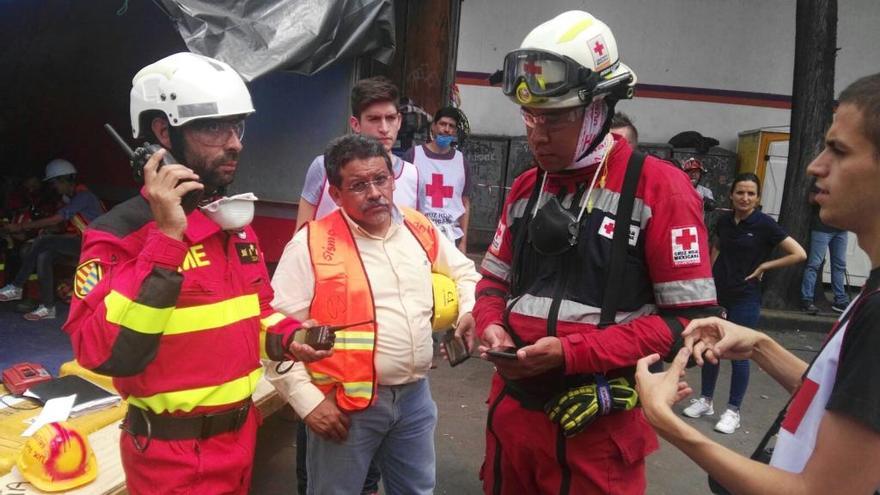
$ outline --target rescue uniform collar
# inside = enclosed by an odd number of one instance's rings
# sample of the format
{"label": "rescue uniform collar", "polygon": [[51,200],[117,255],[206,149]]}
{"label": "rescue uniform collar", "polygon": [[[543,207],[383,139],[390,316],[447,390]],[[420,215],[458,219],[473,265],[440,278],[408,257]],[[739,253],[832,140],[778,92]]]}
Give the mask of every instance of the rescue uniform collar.
{"label": "rescue uniform collar", "polygon": [[[209,219],[197,209],[195,209],[187,215],[187,228],[184,235],[189,242],[193,243],[197,243],[202,241],[213,235],[221,230],[219,225]],[[142,186],[139,192],[142,197],[146,200],[145,191],[145,186]]]}
{"label": "rescue uniform collar", "polygon": [[198,243],[208,238],[221,231],[220,226],[210,219],[197,209],[187,216],[187,228],[185,232],[185,237],[192,243]]}

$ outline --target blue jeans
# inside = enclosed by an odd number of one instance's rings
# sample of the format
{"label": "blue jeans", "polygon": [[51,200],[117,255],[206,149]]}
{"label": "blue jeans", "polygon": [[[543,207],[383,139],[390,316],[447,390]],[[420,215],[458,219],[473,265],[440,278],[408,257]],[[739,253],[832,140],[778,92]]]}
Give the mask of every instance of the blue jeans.
{"label": "blue jeans", "polygon": [[849,298],[845,291],[846,254],[848,235],[847,231],[835,232],[824,232],[813,230],[810,237],[810,249],[801,284],[801,299],[805,302],[814,302],[814,291],[819,269],[825,257],[826,249],[830,251],[831,273],[831,280],[835,305],[840,306],[845,306],[849,304]]}
{"label": "blue jeans", "polygon": [[[727,320],[753,329],[757,324],[759,319],[761,306],[759,297],[753,300],[739,301],[722,305],[727,309]],[[749,360],[731,360],[732,369],[730,391],[728,404],[738,410],[741,405],[748,386],[750,369]],[[704,365],[701,372],[702,382],[701,395],[710,399],[713,397],[720,366],[711,364],[707,361]]]}
{"label": "blue jeans", "polygon": [[[297,428],[296,474],[297,478],[297,491],[298,495],[307,495],[308,477],[306,463],[308,449],[307,428],[304,421],[299,421]],[[381,474],[375,462],[371,462],[365,479],[361,494],[368,494],[377,493],[379,490],[378,484],[381,478]]]}
{"label": "blue jeans", "polygon": [[342,443],[324,440],[309,429],[307,459],[309,495],[349,495],[361,492],[371,460],[375,458],[382,474],[385,491],[388,495],[407,494],[432,494],[435,486],[435,466],[434,433],[437,420],[437,407],[431,396],[428,380],[424,379],[409,384],[396,386],[378,386],[376,401],[364,411],[349,413],[350,425],[347,440]]}
{"label": "blue jeans", "polygon": [[48,307],[53,307],[55,302],[54,267],[54,262],[60,257],[79,258],[81,242],[81,236],[71,234],[57,235],[42,235],[35,239],[31,248],[23,257],[21,266],[13,282],[15,286],[22,288],[30,275],[36,268],[40,290],[40,302]]}

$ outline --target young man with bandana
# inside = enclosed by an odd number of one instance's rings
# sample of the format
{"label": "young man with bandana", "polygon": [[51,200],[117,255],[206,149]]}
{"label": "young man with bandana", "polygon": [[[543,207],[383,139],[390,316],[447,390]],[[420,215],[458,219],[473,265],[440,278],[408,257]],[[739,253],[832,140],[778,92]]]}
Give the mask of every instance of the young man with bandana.
{"label": "young man with bandana", "polygon": [[[509,192],[495,236],[482,264],[475,315],[482,356],[496,365],[489,398],[485,459],[481,476],[485,493],[643,493],[645,489],[645,457],[659,446],[636,403],[633,376],[636,361],[647,354],[674,355],[683,325],[694,315],[716,314],[716,299],[701,205],[685,175],[657,158],[636,154],[625,140],[608,132],[617,100],[631,97],[636,75],[620,61],[614,36],[606,25],[586,12],[570,11],[536,27],[505,59],[503,90],[519,106],[537,166],[518,177]],[[615,230],[619,210],[632,209],[626,224]],[[637,178],[630,209],[622,191]],[[502,357],[495,350],[515,346],[515,354]],[[628,169],[637,169],[643,159],[641,171],[625,181]],[[617,265],[623,273],[610,275]]]}
{"label": "young man with bandana", "polygon": [[460,110],[451,106],[440,108],[435,114],[431,125],[432,141],[412,148],[404,154],[403,160],[415,164],[420,176],[424,178],[419,190],[419,211],[425,214],[446,237],[456,244],[460,251],[466,252],[470,202],[470,168],[466,158],[455,146],[464,117]]}

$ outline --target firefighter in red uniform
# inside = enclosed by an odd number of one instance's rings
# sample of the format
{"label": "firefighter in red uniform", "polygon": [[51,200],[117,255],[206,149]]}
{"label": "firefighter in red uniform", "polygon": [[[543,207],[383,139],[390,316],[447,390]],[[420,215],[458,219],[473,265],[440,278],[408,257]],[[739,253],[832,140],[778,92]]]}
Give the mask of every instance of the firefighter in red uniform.
{"label": "firefighter in red uniform", "polygon": [[[262,372],[260,350],[264,339],[267,356],[275,360],[312,360],[326,356],[291,341],[300,323],[273,311],[269,305],[273,295],[263,257],[250,223],[253,202],[228,199],[197,208],[201,197],[212,198],[232,182],[237,165],[246,116],[254,111],[248,90],[239,75],[226,63],[190,53],[176,53],[144,68],[134,77],[131,95],[131,116],[134,137],[155,139],[165,148],[155,153],[144,167],[144,185],[140,195],[123,203],[95,221],[86,232],[75,282],[75,295],[65,330],[70,336],[78,362],[91,370],[114,377],[114,385],[129,404],[120,441],[121,456],[130,493],[248,493],[259,416],[250,399]],[[184,164],[159,165],[167,149]]]}
{"label": "firefighter in red uniform", "polygon": [[[645,492],[645,457],[659,446],[638,407],[632,377],[636,360],[650,353],[673,356],[683,324],[694,314],[713,314],[717,308],[701,206],[686,175],[658,159],[634,152],[625,140],[608,133],[617,100],[631,97],[636,75],[619,60],[615,39],[606,25],[586,12],[569,11],[537,27],[505,58],[503,91],[519,105],[537,166],[517,177],[507,198],[495,237],[484,259],[475,310],[481,355],[497,365],[490,392],[485,461],[481,473],[485,493],[635,494]],[[512,346],[506,357],[495,351]]]}

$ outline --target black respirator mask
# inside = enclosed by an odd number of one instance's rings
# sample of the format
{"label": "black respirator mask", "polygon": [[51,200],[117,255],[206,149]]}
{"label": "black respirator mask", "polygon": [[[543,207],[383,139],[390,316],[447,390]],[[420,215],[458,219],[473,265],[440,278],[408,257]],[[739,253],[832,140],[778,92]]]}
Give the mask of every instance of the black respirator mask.
{"label": "black respirator mask", "polygon": [[564,253],[578,243],[579,221],[576,216],[564,208],[556,196],[552,196],[534,215],[528,225],[528,238],[530,243],[539,254],[547,256],[556,256]]}

